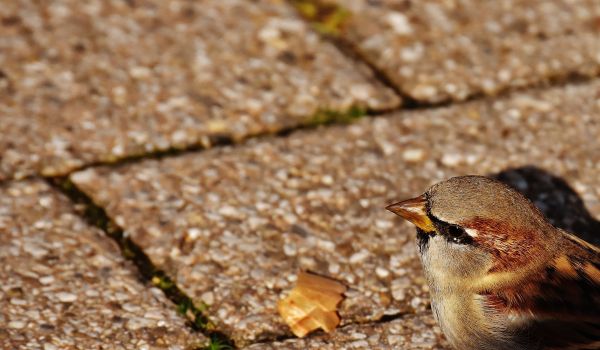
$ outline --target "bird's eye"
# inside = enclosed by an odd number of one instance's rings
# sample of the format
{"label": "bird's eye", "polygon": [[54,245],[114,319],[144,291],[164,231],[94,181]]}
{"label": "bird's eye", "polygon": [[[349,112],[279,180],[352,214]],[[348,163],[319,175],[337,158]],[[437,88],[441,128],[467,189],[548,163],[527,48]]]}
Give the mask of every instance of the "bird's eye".
{"label": "bird's eye", "polygon": [[469,244],[473,241],[469,238],[471,237],[453,236],[449,236],[448,239],[450,241],[453,243],[460,244]]}
{"label": "bird's eye", "polygon": [[443,236],[450,242],[457,244],[472,244],[473,240],[471,236],[467,234],[465,230],[459,226],[447,223],[442,221],[438,219],[433,220],[435,227],[439,233]]}
{"label": "bird's eye", "polygon": [[448,240],[454,243],[459,244],[472,244],[472,237],[466,233],[464,229],[460,227],[455,225],[447,224],[446,232],[446,236]]}

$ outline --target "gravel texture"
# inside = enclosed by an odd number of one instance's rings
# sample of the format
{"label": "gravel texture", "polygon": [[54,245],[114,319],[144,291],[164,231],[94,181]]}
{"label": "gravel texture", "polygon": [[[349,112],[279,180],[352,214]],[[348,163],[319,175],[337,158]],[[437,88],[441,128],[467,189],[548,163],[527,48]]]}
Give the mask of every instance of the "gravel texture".
{"label": "gravel texture", "polygon": [[124,166],[95,168],[73,174],[71,179],[108,212],[147,253],[156,264],[170,273],[184,290],[196,300],[210,304],[209,313],[240,345],[289,333],[276,312],[276,301],[293,287],[298,269],[307,269],[337,279],[348,286],[347,298],[339,305],[343,323],[376,320],[385,315],[419,312],[428,310],[428,294],[416,253],[413,227],[382,208],[387,204],[422,193],[429,185],[454,175],[495,173],[513,167],[532,165],[566,179],[587,206],[592,215],[600,216],[600,82],[521,92],[497,100],[485,100],[449,107],[400,113],[378,118],[366,118],[351,125],[295,133],[286,138],[269,138],[237,147],[227,147],[161,160],[150,160]]}
{"label": "gravel texture", "polygon": [[0,310],[0,348],[5,349],[159,349],[182,350],[205,344],[205,339],[200,335],[191,333],[181,317],[175,313],[175,306],[164,298],[162,291],[141,284],[131,266],[120,257],[118,247],[100,231],[85,224],[74,212],[67,199],[39,181],[16,182],[0,185]]}
{"label": "gravel texture", "polygon": [[337,350],[354,349],[365,349],[379,350],[388,349],[424,349],[431,350],[450,349],[434,319],[430,313],[422,315],[408,315],[390,322],[375,324],[351,325],[339,329],[330,335],[318,334],[302,339],[293,339],[269,343],[252,345],[246,348],[247,350],[290,349],[333,349]]}
{"label": "gravel texture", "polygon": [[377,81],[366,67],[349,59],[330,44],[319,39],[283,0],[241,0],[171,1],[72,0],[42,1],[5,1],[0,8],[0,119],[0,178],[19,178],[36,173],[47,175],[63,174],[91,162],[109,162],[120,158],[193,145],[209,146],[216,136],[237,140],[250,135],[272,132],[310,122],[320,110],[343,112],[353,108],[375,110],[393,108],[399,104],[399,98]]}
{"label": "gravel texture", "polygon": [[465,99],[470,96],[481,94],[491,95],[508,88],[538,84],[549,79],[564,78],[571,75],[594,76],[600,72],[600,2],[593,0],[549,0],[545,1],[515,0],[502,1],[456,0],[443,1],[433,0],[408,1],[398,0],[314,0],[323,4],[338,5],[350,14],[340,34],[366,58],[386,74],[401,91],[419,101],[430,102]]}

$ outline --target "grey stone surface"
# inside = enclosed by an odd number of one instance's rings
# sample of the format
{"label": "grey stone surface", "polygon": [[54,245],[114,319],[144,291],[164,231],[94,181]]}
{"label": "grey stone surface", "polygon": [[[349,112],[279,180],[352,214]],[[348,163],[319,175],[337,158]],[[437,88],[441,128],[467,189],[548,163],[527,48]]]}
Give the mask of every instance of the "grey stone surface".
{"label": "grey stone surface", "polygon": [[338,329],[330,334],[315,334],[302,339],[294,339],[254,345],[247,347],[248,350],[289,349],[334,349],[338,350],[355,349],[370,349],[374,350],[395,349],[401,349],[405,350],[416,349],[438,350],[443,349],[450,349],[432,315],[428,313],[420,315],[407,315],[395,320],[383,323],[351,325]]}
{"label": "grey stone surface", "polygon": [[352,125],[295,133],[285,138],[269,138],[239,147],[227,147],[161,160],[150,160],[115,168],[101,167],[76,173],[70,177],[115,219],[148,254],[155,263],[169,272],[180,286],[196,300],[210,304],[209,313],[240,345],[289,333],[276,312],[276,301],[294,285],[294,277],[299,269],[308,269],[339,280],[350,288],[340,307],[342,324],[376,320],[386,314],[424,312],[428,307],[428,295],[416,253],[413,227],[383,209],[386,204],[421,193],[431,184],[454,175],[486,174],[524,165],[535,165],[567,180],[595,217],[600,216],[600,84],[596,82],[550,89],[519,92],[505,98],[485,100],[450,107],[399,113],[383,117],[364,119]]}
{"label": "grey stone surface", "polygon": [[322,110],[342,112],[352,108],[378,110],[396,107],[400,99],[379,83],[365,66],[346,57],[330,44],[319,39],[285,2],[278,0],[137,1],[105,0],[80,1],[76,0],[38,1],[3,1],[0,13],[0,178],[22,177],[36,173],[47,175],[63,174],[91,162],[109,162],[120,158],[193,145],[210,146],[214,136],[226,136],[236,140],[255,134],[272,132],[310,122],[313,115]]}
{"label": "grey stone surface", "polygon": [[418,1],[384,0],[315,0],[322,3],[338,5],[350,12],[341,33],[360,53],[385,73],[404,93],[420,101],[433,102],[448,100],[462,100],[472,95],[493,94],[505,89],[541,83],[549,79],[564,78],[571,75],[594,76],[600,72],[600,2],[593,0],[559,0],[537,1],[526,0],[488,1],[471,0],[453,1],[424,0]]}
{"label": "grey stone surface", "polygon": [[182,350],[205,344],[206,340],[203,336],[191,333],[183,318],[175,313],[175,306],[168,301],[160,290],[141,284],[133,268],[120,257],[119,248],[101,232],[88,226],[74,212],[69,201],[40,180],[0,184],[0,309],[0,349],[159,349]]}

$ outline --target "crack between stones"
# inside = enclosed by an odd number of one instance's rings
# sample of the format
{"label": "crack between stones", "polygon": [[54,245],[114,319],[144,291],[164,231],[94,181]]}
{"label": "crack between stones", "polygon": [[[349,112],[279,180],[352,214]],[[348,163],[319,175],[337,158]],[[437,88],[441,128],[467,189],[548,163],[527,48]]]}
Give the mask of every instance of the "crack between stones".
{"label": "crack between stones", "polygon": [[310,0],[287,0],[291,7],[295,9],[300,18],[307,22],[320,37],[334,45],[340,52],[354,62],[366,65],[372,72],[376,80],[389,89],[402,99],[401,103],[398,107],[376,112],[379,114],[385,114],[396,111],[406,109],[414,109],[421,105],[417,100],[402,91],[383,70],[379,69],[376,65],[363,55],[349,41],[342,39],[338,32],[339,28],[332,28],[328,31],[314,27],[320,23],[308,17],[302,12],[302,6],[306,4],[314,6],[316,10],[315,16],[319,16],[319,12],[349,12],[339,5],[329,4],[325,4],[320,1]]}
{"label": "crack between stones", "polygon": [[[364,117],[380,115],[389,112],[381,110],[376,111],[366,108],[354,106],[346,110],[342,111],[323,109],[317,111],[304,121],[296,125],[291,125],[285,126],[278,130],[269,130],[255,133],[240,137],[224,134],[207,135],[200,138],[198,142],[180,147],[172,147],[165,149],[157,149],[152,151],[136,154],[128,155],[111,160],[101,160],[89,162],[79,167],[75,167],[64,174],[57,174],[41,175],[44,178],[61,178],[66,177],[73,173],[91,168],[103,166],[118,167],[128,164],[136,163],[140,161],[149,159],[159,160],[164,158],[180,156],[186,154],[198,152],[220,147],[239,145],[252,140],[261,139],[269,137],[285,137],[297,131],[316,129],[323,126],[338,125],[346,125]],[[0,183],[13,180],[23,180],[40,177],[40,175],[31,175],[16,179],[8,178],[0,181]]]}
{"label": "crack between stones", "polygon": [[188,320],[187,324],[195,331],[200,332],[208,338],[208,346],[194,349],[199,350],[235,349],[235,345],[231,338],[219,330],[206,313],[206,305],[200,305],[194,304],[193,299],[183,292],[165,272],[154,265],[142,249],[130,238],[124,232],[108,215],[105,209],[93,202],[91,198],[70,181],[68,176],[50,177],[44,178],[50,186],[64,194],[74,205],[76,213],[82,217],[87,223],[102,230],[107,236],[115,241],[120,249],[122,256],[136,267],[143,281],[161,289],[166,297],[176,305],[177,312]]}
{"label": "crack between stones", "polygon": [[[344,20],[334,24],[339,27],[323,29],[323,24],[319,20],[320,13],[345,12],[350,16],[350,12],[339,5],[325,3],[321,0],[287,0],[291,7],[295,9],[300,18],[307,22],[320,37],[330,42],[346,56],[355,62],[365,64],[373,73],[376,80],[391,90],[403,100],[399,107],[378,111],[368,115],[376,116],[393,112],[402,111],[421,110],[447,107],[453,105],[459,105],[478,100],[489,98],[501,98],[516,92],[528,90],[545,89],[565,86],[569,84],[579,84],[592,81],[600,77],[600,67],[597,67],[593,73],[587,74],[576,72],[557,73],[546,77],[537,82],[516,86],[507,86],[492,94],[488,94],[482,91],[472,93],[461,100],[455,100],[450,97],[445,97],[439,101],[431,102],[418,100],[403,90],[385,70],[381,69],[352,42],[342,37],[340,33]],[[314,6],[313,18],[307,16],[302,10],[302,5],[308,5]]]}
{"label": "crack between stones", "polygon": [[[168,299],[176,305],[177,312],[188,320],[187,324],[192,330],[200,332],[206,336],[209,342],[207,346],[194,348],[196,350],[224,350],[237,348],[232,339],[223,332],[218,330],[216,325],[212,322],[206,312],[206,305],[195,305],[193,299],[183,292],[165,272],[154,265],[146,253],[129,237],[125,234],[124,230],[109,217],[105,209],[97,204],[84,192],[75,185],[67,176],[43,177],[50,186],[63,194],[72,202],[75,212],[89,224],[101,230],[119,246],[122,256],[136,267],[143,281],[160,289]],[[371,320],[363,322],[351,322],[336,329],[339,330],[354,326],[384,324],[415,314],[411,312],[402,312],[389,315],[385,315],[376,320]],[[297,338],[288,334],[272,338],[268,337],[247,345],[274,343]],[[324,332],[316,332],[308,335],[308,338],[322,335]]]}
{"label": "crack between stones", "polygon": [[[38,178],[50,179],[67,177],[73,173],[91,168],[103,166],[116,168],[122,166],[152,159],[156,160],[204,151],[215,148],[245,144],[250,141],[264,139],[268,137],[287,137],[296,132],[313,130],[322,127],[341,125],[346,125],[363,118],[379,118],[394,112],[428,110],[463,105],[473,101],[488,99],[498,99],[506,97],[516,92],[531,90],[543,90],[573,85],[589,83],[600,78],[600,67],[594,75],[585,75],[575,72],[547,78],[537,83],[524,86],[508,88],[494,95],[487,95],[483,92],[471,95],[467,99],[459,101],[449,100],[433,103],[417,101],[409,97],[405,98],[394,85],[383,84],[395,90],[405,103],[396,108],[380,109],[376,110],[358,107],[352,107],[345,111],[319,110],[305,121],[295,125],[288,125],[276,131],[270,130],[247,135],[243,137],[237,137],[221,134],[203,136],[198,142],[180,147],[173,147],[136,154],[129,155],[112,160],[103,159],[86,163],[82,166],[76,167],[63,174],[34,174],[17,178],[9,177],[0,180],[0,184],[12,181],[21,181]],[[381,81],[390,81],[383,72],[378,72],[376,68],[364,61],[360,61],[370,66]],[[347,47],[343,51],[358,57],[358,53]],[[341,47],[345,47],[346,43],[340,43]]]}
{"label": "crack between stones", "polygon": [[287,125],[277,131],[269,130],[240,137],[225,134],[203,135],[197,142],[179,147],[173,147],[119,157],[115,159],[103,159],[92,161],[61,174],[34,174],[18,178],[9,176],[0,180],[0,184],[10,181],[38,178],[55,178],[66,177],[72,173],[90,168],[102,166],[117,167],[149,159],[159,159],[178,156],[214,148],[242,144],[248,141],[268,137],[286,137],[295,132],[314,129],[322,126],[343,125],[365,117],[375,118],[396,112],[434,109],[461,105],[477,100],[502,98],[514,93],[529,90],[541,90],[563,87],[570,84],[585,84],[600,78],[600,66],[594,73],[588,74],[572,72],[550,76],[537,82],[520,86],[509,86],[491,95],[484,92],[473,93],[463,100],[454,100],[450,98],[435,102],[419,101],[402,90],[384,70],[380,69],[353,44],[336,33],[315,29],[314,25],[319,23],[317,19],[306,17],[298,7],[302,4],[309,4],[316,7],[316,12],[321,11],[325,8],[343,9],[338,5],[328,5],[319,0],[286,0],[296,11],[301,18],[313,26],[313,30],[321,37],[334,45],[345,55],[355,62],[365,64],[373,73],[376,80],[386,87],[390,89],[404,101],[397,107],[378,109],[365,108],[354,106],[344,111],[338,111],[323,109],[317,111],[305,121],[294,125]]}
{"label": "crack between stones", "polygon": [[382,109],[376,110],[354,107],[342,112],[327,110],[318,111],[305,121],[296,125],[286,126],[276,131],[267,131],[251,134],[244,137],[234,137],[230,135],[206,135],[199,141],[186,146],[155,150],[138,154],[129,155],[112,160],[103,160],[93,161],[72,169],[63,174],[34,174],[17,178],[8,177],[0,180],[0,184],[12,181],[22,181],[39,178],[50,179],[67,177],[71,174],[79,171],[102,166],[116,168],[146,160],[159,160],[164,158],[175,157],[221,147],[242,145],[252,140],[260,140],[270,137],[278,138],[287,137],[296,132],[314,130],[323,127],[346,125],[363,118],[378,118],[394,112],[429,110],[462,105],[479,100],[504,98],[516,92],[531,90],[543,90],[563,87],[569,85],[585,84],[600,79],[600,68],[594,76],[584,75],[574,72],[547,79],[536,84],[506,89],[495,95],[487,95],[483,92],[475,94],[464,100],[458,101],[451,100],[433,103],[419,102],[405,104],[397,108]]}

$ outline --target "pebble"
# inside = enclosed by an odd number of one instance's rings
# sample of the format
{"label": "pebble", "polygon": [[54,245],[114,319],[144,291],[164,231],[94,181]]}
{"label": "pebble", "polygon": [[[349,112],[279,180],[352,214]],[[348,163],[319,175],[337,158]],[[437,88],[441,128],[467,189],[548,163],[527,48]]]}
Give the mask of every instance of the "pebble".
{"label": "pebble", "polygon": [[215,299],[214,294],[213,292],[209,291],[201,294],[200,299],[205,303],[209,305],[215,304],[214,303]]}
{"label": "pebble", "polygon": [[73,302],[77,300],[77,295],[70,293],[64,292],[60,292],[56,294],[57,298],[62,302]]}
{"label": "pebble", "polygon": [[54,277],[50,275],[46,276],[44,276],[39,278],[38,280],[41,284],[46,285],[52,284],[54,281]]}
{"label": "pebble", "polygon": [[368,250],[360,250],[360,251],[352,255],[349,259],[349,263],[352,264],[356,264],[364,262],[371,254]]}
{"label": "pebble", "polygon": [[287,256],[294,256],[297,254],[298,250],[296,245],[291,243],[285,243],[283,247],[284,254]]}
{"label": "pebble", "polygon": [[399,12],[389,12],[385,18],[387,22],[397,34],[404,35],[409,35],[413,31],[408,18],[403,14]]}
{"label": "pebble", "polygon": [[390,274],[389,270],[386,269],[382,267],[378,267],[377,266],[376,271],[377,276],[383,279],[388,278]]}
{"label": "pebble", "polygon": [[407,149],[403,151],[402,156],[405,161],[410,162],[419,162],[423,160],[425,154],[424,150],[420,149]]}
{"label": "pebble", "polygon": [[8,327],[12,329],[21,329],[25,327],[26,325],[26,323],[22,321],[11,321],[8,323]]}
{"label": "pebble", "polygon": [[455,167],[461,163],[463,159],[462,155],[461,155],[457,153],[447,153],[442,156],[442,157],[441,161],[443,165],[450,167]]}
{"label": "pebble", "polygon": [[355,332],[354,332],[350,334],[350,337],[353,339],[359,340],[360,339],[366,339],[367,337],[367,335],[363,333]]}
{"label": "pebble", "polygon": [[233,207],[229,206],[224,206],[219,209],[219,214],[224,215],[222,216],[228,217],[235,218],[239,216],[239,213],[237,209]]}

